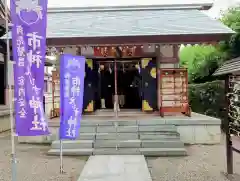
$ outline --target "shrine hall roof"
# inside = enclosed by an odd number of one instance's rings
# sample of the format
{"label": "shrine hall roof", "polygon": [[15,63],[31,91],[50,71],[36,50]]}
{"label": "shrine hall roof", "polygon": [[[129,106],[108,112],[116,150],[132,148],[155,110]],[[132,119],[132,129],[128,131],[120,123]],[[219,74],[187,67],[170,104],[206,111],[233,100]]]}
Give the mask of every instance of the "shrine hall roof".
{"label": "shrine hall roof", "polygon": [[225,34],[234,33],[231,29],[222,24],[220,21],[212,19],[206,14],[199,10],[201,6],[199,5],[158,6],[141,6],[119,7],[91,8],[61,8],[49,9],[48,18],[48,31],[47,36],[50,38],[73,37],[94,37],[129,36],[152,35],[170,35],[203,34]]}
{"label": "shrine hall roof", "polygon": [[155,5],[149,6],[101,7],[76,8],[78,7],[70,8],[51,8],[48,10],[47,37],[51,39],[59,38],[78,37],[106,37],[137,36],[160,35],[180,35],[223,34],[230,34],[234,33],[231,29],[222,24],[220,21],[212,19],[201,10],[205,8],[209,9],[212,4],[191,4],[189,5],[165,5],[159,6]]}

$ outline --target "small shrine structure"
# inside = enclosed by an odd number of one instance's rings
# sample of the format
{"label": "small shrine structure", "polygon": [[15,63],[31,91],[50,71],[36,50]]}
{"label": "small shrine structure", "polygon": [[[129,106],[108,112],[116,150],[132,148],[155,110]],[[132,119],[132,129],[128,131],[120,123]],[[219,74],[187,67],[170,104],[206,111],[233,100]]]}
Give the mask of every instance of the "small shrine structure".
{"label": "small shrine structure", "polygon": [[59,116],[59,102],[60,98],[59,91],[59,55],[63,53],[69,53],[75,55],[81,55],[86,57],[84,100],[84,113],[96,113],[96,111],[104,109],[112,110],[116,113],[126,110],[140,110],[143,112],[158,112],[159,115],[163,116],[170,113],[183,113],[190,116],[191,112],[188,102],[188,85],[187,70],[179,67],[179,60],[178,53],[181,45],[194,44],[210,44],[214,45],[220,41],[225,39],[234,33],[233,31],[217,20],[211,19],[208,15],[203,12],[211,8],[212,4],[184,4],[178,5],[125,6],[109,7],[89,7],[53,8],[49,8],[48,12],[47,43],[48,48],[46,66],[55,66],[55,69],[52,73],[52,95],[46,98],[46,114],[52,117]]}
{"label": "small shrine structure", "polygon": [[[123,106],[120,105],[120,110],[129,109],[131,106],[144,112],[159,111],[162,117],[165,113],[174,112],[183,113],[190,116],[191,111],[188,102],[188,97],[187,92],[188,88],[187,69],[179,69],[179,62],[178,53],[181,45],[194,44],[215,44],[225,39],[235,32],[225,26],[220,22],[209,17],[203,12],[211,8],[212,4],[193,4],[189,5],[139,6],[117,7],[66,8],[59,8],[49,9],[48,18],[48,38],[47,42],[49,49],[48,56],[57,55],[64,53],[69,53],[77,55],[82,55],[87,58],[86,67],[84,98],[84,113],[92,113],[102,108],[102,98],[108,108],[115,110],[113,102],[111,106],[112,96],[117,95],[114,99],[117,104],[124,102]],[[134,67],[140,71],[139,75],[141,82],[135,90],[122,87],[134,87],[130,82],[129,85],[121,85],[121,79],[124,79],[123,73],[133,71]],[[53,74],[53,83],[52,116],[58,115],[59,109],[59,89],[57,85],[59,82],[58,77],[59,73],[57,69]],[[99,73],[100,69],[105,71],[108,69],[112,73],[112,77],[107,84],[112,89],[102,88],[104,84],[100,81],[107,76]],[[133,102],[138,102],[138,105],[131,105],[126,102],[127,97],[131,97]],[[126,94],[132,91],[136,94],[140,93],[140,101],[132,95]],[[58,65],[57,61],[48,60],[46,63]],[[119,94],[124,95],[125,101],[120,98]],[[130,73],[126,76],[131,79]],[[108,93],[110,96],[101,96]]]}

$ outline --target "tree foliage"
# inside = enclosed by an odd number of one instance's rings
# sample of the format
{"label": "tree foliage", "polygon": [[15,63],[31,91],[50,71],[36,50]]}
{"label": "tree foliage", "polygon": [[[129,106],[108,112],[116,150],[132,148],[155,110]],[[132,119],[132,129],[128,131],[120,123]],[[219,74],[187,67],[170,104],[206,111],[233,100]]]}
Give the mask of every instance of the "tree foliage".
{"label": "tree foliage", "polygon": [[189,80],[190,83],[200,83],[213,80],[212,74],[224,61],[233,58],[240,56],[240,7],[232,8],[225,12],[220,20],[221,22],[236,32],[236,34],[234,34],[226,41],[220,42],[216,47],[209,45],[201,45],[189,46],[185,47],[181,50],[179,55],[180,57],[180,66],[188,68]]}
{"label": "tree foliage", "polygon": [[187,67],[188,69],[189,82],[192,83],[200,83],[212,80],[213,79],[212,74],[222,63],[224,59],[225,55],[218,50],[213,46],[209,45],[206,46],[202,45],[196,45],[194,46],[189,46],[182,49],[179,56],[180,58],[180,66],[183,67]]}
{"label": "tree foliage", "polygon": [[232,35],[229,40],[225,41],[220,43],[220,50],[227,53],[229,58],[235,58],[240,56],[240,17],[240,6],[237,7],[231,8],[224,12],[222,18],[220,19],[223,24],[224,24],[236,32],[236,34]]}
{"label": "tree foliage", "polygon": [[189,87],[189,98],[191,107],[194,112],[196,112],[207,115],[220,118],[224,116],[222,111],[225,106],[225,93],[224,82],[222,81],[216,80],[214,81],[205,83],[197,84],[190,84]]}

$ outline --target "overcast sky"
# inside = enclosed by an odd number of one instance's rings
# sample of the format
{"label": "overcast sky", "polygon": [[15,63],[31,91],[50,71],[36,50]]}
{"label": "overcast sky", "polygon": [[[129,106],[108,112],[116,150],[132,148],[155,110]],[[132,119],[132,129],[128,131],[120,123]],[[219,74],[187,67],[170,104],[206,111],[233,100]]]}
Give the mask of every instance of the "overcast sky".
{"label": "overcast sky", "polygon": [[[209,14],[214,17],[218,16],[220,11],[221,10],[225,10],[230,6],[237,3],[240,3],[240,0],[48,0],[49,7],[72,7],[101,6],[117,6],[138,5],[152,5],[157,4],[155,5],[164,4],[181,4],[202,3],[210,3],[214,2],[214,5]],[[10,0],[7,1],[10,2]]]}

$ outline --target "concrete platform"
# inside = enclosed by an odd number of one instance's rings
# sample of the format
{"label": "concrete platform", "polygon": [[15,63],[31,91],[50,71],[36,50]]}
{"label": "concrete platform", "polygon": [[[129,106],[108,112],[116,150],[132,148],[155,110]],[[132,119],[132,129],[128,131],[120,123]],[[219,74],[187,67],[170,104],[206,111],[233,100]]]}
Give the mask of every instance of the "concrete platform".
{"label": "concrete platform", "polygon": [[[221,131],[220,126],[222,120],[195,113],[192,113],[192,117],[187,117],[182,115],[174,116],[167,116],[163,117],[155,116],[144,116],[140,114],[142,116],[134,117],[121,117],[117,119],[111,117],[107,119],[100,116],[93,116],[90,118],[87,116],[83,116],[83,120],[81,122],[80,135],[79,139],[84,140],[101,140],[113,138],[116,139],[116,134],[113,132],[116,132],[115,124],[117,123],[118,140],[129,138],[131,140],[142,139],[146,140],[147,139],[159,140],[172,137],[174,140],[176,130],[180,135],[180,139],[183,143],[190,144],[219,144],[221,139]],[[52,134],[51,136],[27,137],[19,137],[18,140],[21,143],[51,143],[56,140],[58,140],[59,118],[49,120],[49,127]],[[161,132],[161,136],[156,136],[152,134],[147,134],[150,132]],[[167,132],[167,134],[171,134],[171,136],[165,135],[164,136],[164,132]],[[136,136],[138,132],[141,138],[137,137]]]}
{"label": "concrete platform", "polygon": [[110,155],[106,156],[101,155],[97,156],[91,156],[85,165],[81,174],[78,180],[79,181],[152,181],[147,165],[145,158],[141,155],[124,155],[120,156],[116,155],[117,156]]}

